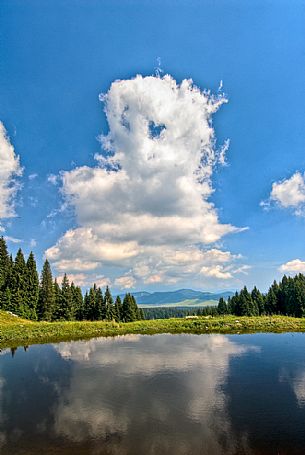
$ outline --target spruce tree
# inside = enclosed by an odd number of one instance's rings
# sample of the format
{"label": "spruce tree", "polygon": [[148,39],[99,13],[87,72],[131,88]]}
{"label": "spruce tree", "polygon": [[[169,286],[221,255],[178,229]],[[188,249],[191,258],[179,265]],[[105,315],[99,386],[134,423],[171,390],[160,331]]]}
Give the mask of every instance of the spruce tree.
{"label": "spruce tree", "polygon": [[114,319],[118,322],[120,322],[122,319],[122,313],[123,311],[122,304],[120,296],[117,296],[115,301],[114,308]]}
{"label": "spruce tree", "polygon": [[96,303],[97,315],[97,319],[100,320],[104,319],[103,315],[106,314],[106,308],[104,304],[104,300],[102,291],[100,287],[99,286],[96,292]]}
{"label": "spruce tree", "polygon": [[218,312],[221,315],[227,314],[228,312],[227,304],[226,303],[223,297],[222,296],[219,300],[218,307],[217,306]]}
{"label": "spruce tree", "polygon": [[8,287],[8,277],[10,266],[10,260],[5,239],[3,237],[0,237],[0,308],[5,308],[6,303],[4,306],[4,300],[6,300],[5,293],[6,295],[6,290]]}
{"label": "spruce tree", "polygon": [[62,282],[61,289],[60,317],[61,319],[66,320],[73,320],[74,318],[73,306],[72,301],[72,295],[68,277],[67,276],[65,272]]}
{"label": "spruce tree", "polygon": [[98,319],[98,314],[96,302],[96,286],[94,283],[94,286],[90,288],[89,293],[88,301],[87,305],[87,319],[93,321],[97,319]]}
{"label": "spruce tree", "polygon": [[279,286],[278,300],[278,304],[279,312],[286,315],[289,313],[288,306],[289,297],[289,293],[290,279],[285,275],[284,275]]}
{"label": "spruce tree", "polygon": [[245,286],[240,292],[239,299],[239,315],[242,316],[252,316],[254,312],[252,299],[250,294]]}
{"label": "spruce tree", "polygon": [[279,287],[275,280],[269,289],[269,290],[266,297],[266,302],[265,306],[266,310],[266,313],[270,315],[275,314],[277,314],[278,310],[278,299]]}
{"label": "spruce tree", "polygon": [[73,282],[71,285],[72,301],[72,303],[76,320],[82,320],[83,318],[83,297],[81,289],[79,286],[74,286]]}
{"label": "spruce tree", "polygon": [[122,310],[123,318],[122,318],[124,322],[131,322],[136,320],[137,318],[137,313],[132,299],[130,293],[126,294],[123,300]]}
{"label": "spruce tree", "polygon": [[7,287],[6,289],[2,291],[2,309],[8,311],[12,310],[11,309],[11,292],[9,288]]}
{"label": "spruce tree", "polygon": [[52,320],[60,320],[61,318],[61,289],[56,278],[55,278],[53,286],[54,298],[54,305],[52,317]]}
{"label": "spruce tree", "polygon": [[257,288],[256,286],[252,289],[251,296],[253,303],[255,311],[255,315],[261,315],[265,314],[265,301],[264,297],[261,293]]}
{"label": "spruce tree", "polygon": [[[137,306],[136,300],[134,296],[130,294],[132,302],[133,309],[135,314],[135,320],[145,319],[144,318],[144,314],[141,309]],[[143,314],[143,318],[142,316]]]}
{"label": "spruce tree", "polygon": [[298,297],[299,308],[299,312],[298,316],[300,317],[304,317],[305,315],[305,276],[301,273],[297,275],[296,279],[297,283]]}
{"label": "spruce tree", "polygon": [[106,310],[105,318],[106,320],[111,321],[113,318],[113,310],[114,312],[113,299],[111,293],[108,286],[106,286],[106,289],[104,297],[105,310]]}
{"label": "spruce tree", "polygon": [[86,292],[84,297],[83,312],[83,320],[87,320],[89,319],[88,317],[89,301],[89,295],[87,291]]}
{"label": "spruce tree", "polygon": [[26,299],[26,276],[27,272],[26,265],[23,253],[19,247],[13,266],[13,270],[12,270],[10,287],[11,291],[11,300],[10,307],[11,311],[19,316],[28,317],[28,311]]}
{"label": "spruce tree", "polygon": [[232,296],[231,301],[232,314],[234,314],[240,317],[241,313],[240,296],[236,290],[234,296]]}
{"label": "spruce tree", "polygon": [[26,265],[26,300],[28,311],[28,318],[35,320],[37,319],[37,311],[39,295],[39,280],[37,271],[36,262],[33,253],[31,252],[28,258]]}
{"label": "spruce tree", "polygon": [[231,314],[235,314],[235,300],[234,296],[232,297],[229,296],[228,299],[227,303],[228,313]]}
{"label": "spruce tree", "polygon": [[55,307],[55,298],[51,268],[47,259],[44,263],[42,272],[41,277],[39,295],[38,313],[38,317],[40,320],[51,321]]}

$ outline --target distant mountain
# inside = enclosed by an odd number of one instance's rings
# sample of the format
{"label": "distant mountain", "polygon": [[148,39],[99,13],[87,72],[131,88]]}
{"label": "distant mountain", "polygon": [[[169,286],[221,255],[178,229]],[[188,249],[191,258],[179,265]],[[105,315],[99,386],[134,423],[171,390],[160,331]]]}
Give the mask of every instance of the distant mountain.
{"label": "distant mountain", "polygon": [[226,299],[235,293],[229,291],[216,293],[200,291],[195,291],[191,289],[179,289],[181,290],[172,291],[156,292],[150,293],[145,291],[133,293],[138,305],[142,307],[175,306],[196,306],[215,305],[221,296]]}

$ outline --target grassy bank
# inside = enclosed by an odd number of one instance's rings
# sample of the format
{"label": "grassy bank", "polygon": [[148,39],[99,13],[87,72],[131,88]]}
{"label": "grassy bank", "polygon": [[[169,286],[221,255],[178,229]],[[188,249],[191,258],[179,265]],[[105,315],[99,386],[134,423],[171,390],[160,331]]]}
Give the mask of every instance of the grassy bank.
{"label": "grassy bank", "polygon": [[0,348],[33,344],[85,339],[102,336],[111,336],[129,334],[186,333],[221,333],[226,334],[243,333],[266,332],[305,331],[305,319],[300,319],[282,316],[264,317],[243,317],[229,316],[212,318],[208,317],[201,317],[197,319],[167,319],[140,321],[129,323],[101,322],[57,322],[53,323],[39,322],[31,322],[0,311]]}

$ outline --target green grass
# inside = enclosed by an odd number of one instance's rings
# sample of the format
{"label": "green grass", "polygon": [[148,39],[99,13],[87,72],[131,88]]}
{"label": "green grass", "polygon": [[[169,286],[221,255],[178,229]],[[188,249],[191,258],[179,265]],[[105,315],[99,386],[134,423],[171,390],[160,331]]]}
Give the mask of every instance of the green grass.
{"label": "green grass", "polygon": [[199,334],[204,333],[221,333],[226,334],[264,332],[305,332],[305,319],[299,319],[285,316],[237,317],[233,316],[217,317],[202,317],[195,319],[180,318],[139,321],[128,323],[102,322],[56,322],[52,323],[42,322],[32,322],[14,317],[0,310],[0,348],[33,344],[85,339],[102,336],[112,336],[130,334],[185,333]]}

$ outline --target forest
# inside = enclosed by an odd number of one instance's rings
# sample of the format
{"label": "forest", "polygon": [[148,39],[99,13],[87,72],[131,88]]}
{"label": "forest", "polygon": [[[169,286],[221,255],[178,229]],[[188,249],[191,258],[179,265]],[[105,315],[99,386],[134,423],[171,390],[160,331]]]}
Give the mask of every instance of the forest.
{"label": "forest", "polygon": [[65,273],[60,284],[53,278],[51,268],[47,259],[44,263],[40,279],[37,270],[34,254],[31,252],[26,261],[22,249],[19,249],[14,260],[8,251],[5,239],[1,236],[0,241],[0,308],[27,319],[42,321],[57,321],[74,320],[78,321],[87,320],[92,321],[99,320],[123,322],[131,322],[136,320],[145,319],[142,309],[138,307],[135,298],[130,293],[126,294],[122,301],[118,295],[114,301],[108,285],[104,293],[95,284],[83,296],[81,288],[70,281]]}
{"label": "forest", "polygon": [[139,308],[134,297],[128,292],[122,300],[119,295],[114,299],[108,286],[104,292],[95,284],[83,295],[81,288],[70,281],[65,273],[60,284],[53,277],[51,267],[47,259],[44,263],[41,276],[38,275],[34,254],[31,252],[26,260],[20,248],[14,259],[8,251],[5,239],[1,236],[0,241],[0,309],[6,310],[24,318],[36,321],[80,321],[84,320],[93,321],[99,320],[123,322],[129,322],[145,319],[163,319],[175,317],[183,317],[191,315],[204,316],[215,316],[229,314],[240,316],[283,315],[298,317],[305,317],[305,277],[302,273],[292,277],[283,276],[282,280],[278,283],[274,281],[266,294],[262,293],[255,286],[251,292],[245,287],[227,300],[220,298],[217,306],[209,306],[195,309],[187,308],[151,308],[143,309]]}
{"label": "forest", "polygon": [[143,308],[144,315],[146,320],[160,319],[179,318],[183,318],[187,316],[218,316],[219,312],[217,306],[205,306],[200,308],[190,307],[169,307]]}
{"label": "forest", "polygon": [[245,286],[241,291],[225,301],[223,298],[220,298],[217,309],[219,315],[230,314],[238,316],[280,315],[299,317],[305,317],[305,276],[301,273],[293,277],[284,276],[278,284],[275,280],[266,294],[261,293],[256,286],[250,293]]}

